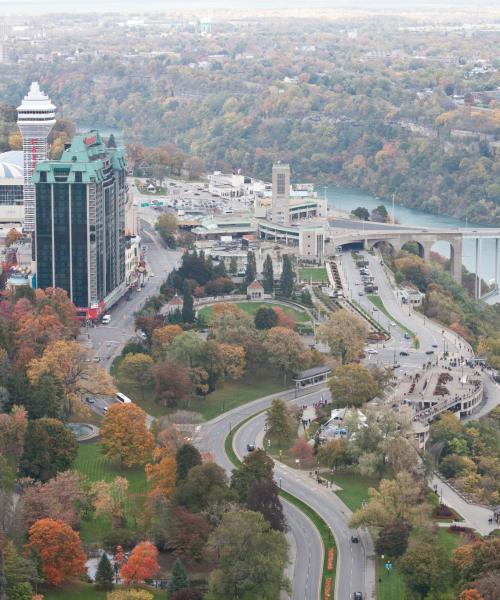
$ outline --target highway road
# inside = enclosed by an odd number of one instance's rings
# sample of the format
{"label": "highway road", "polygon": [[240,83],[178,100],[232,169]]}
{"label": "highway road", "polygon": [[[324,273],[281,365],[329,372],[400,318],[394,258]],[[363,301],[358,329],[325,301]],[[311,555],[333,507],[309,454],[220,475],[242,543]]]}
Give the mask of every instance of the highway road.
{"label": "highway road", "polygon": [[[336,541],[339,558],[335,591],[335,598],[351,599],[354,592],[362,592],[364,598],[371,598],[371,587],[368,568],[369,562],[366,552],[371,555],[372,551],[371,544],[365,550],[365,544],[369,541],[360,532],[349,528],[347,523],[352,512],[340,500],[332,490],[316,482],[314,478],[310,477],[308,471],[300,471],[290,468],[279,462],[275,462],[275,478],[278,485],[316,510],[329,526],[333,533]],[[258,447],[263,447],[263,434],[266,415],[262,413],[241,426],[234,437],[233,444],[236,454],[242,459],[246,453],[247,444],[254,444]],[[327,398],[327,393],[318,391],[307,398],[307,405],[316,402],[322,397]],[[359,536],[363,543],[352,543],[350,537],[355,534]]]}
{"label": "highway road", "polygon": [[[335,537],[339,554],[335,598],[350,600],[354,591],[363,591],[363,598],[375,598],[375,571],[371,538],[367,534],[360,535],[361,544],[352,544],[350,540],[352,532],[347,525],[351,512],[330,489],[318,484],[305,472],[294,470],[276,461],[275,466],[275,481],[285,490],[291,493],[316,510],[330,527]],[[280,397],[292,403],[303,405],[310,405],[322,399],[328,399],[328,391],[318,386],[295,398],[292,391],[284,392],[260,399],[226,413],[201,426],[196,437],[197,445],[204,451],[211,452],[215,461],[226,469],[229,473],[233,467],[225,452],[224,441],[231,429],[249,417],[266,409],[270,404],[273,398]],[[293,599],[313,600],[319,597],[318,585],[322,562],[322,546],[317,544],[317,534],[308,519],[298,515],[299,523],[289,519],[289,507],[285,504],[285,511],[295,542],[299,550],[294,567],[293,590]],[[259,444],[264,426],[265,412],[241,426],[235,435],[234,444],[236,453],[242,458],[246,452],[247,444]],[[299,540],[304,534],[307,538],[307,542]]]}

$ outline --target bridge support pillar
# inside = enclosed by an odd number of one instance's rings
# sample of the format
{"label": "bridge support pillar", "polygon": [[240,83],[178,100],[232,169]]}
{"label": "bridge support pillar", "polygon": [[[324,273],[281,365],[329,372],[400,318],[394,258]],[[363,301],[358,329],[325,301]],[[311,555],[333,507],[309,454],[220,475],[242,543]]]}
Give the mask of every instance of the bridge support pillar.
{"label": "bridge support pillar", "polygon": [[462,281],[462,238],[455,238],[450,241],[450,267],[451,273],[454,279],[457,283],[461,285]]}

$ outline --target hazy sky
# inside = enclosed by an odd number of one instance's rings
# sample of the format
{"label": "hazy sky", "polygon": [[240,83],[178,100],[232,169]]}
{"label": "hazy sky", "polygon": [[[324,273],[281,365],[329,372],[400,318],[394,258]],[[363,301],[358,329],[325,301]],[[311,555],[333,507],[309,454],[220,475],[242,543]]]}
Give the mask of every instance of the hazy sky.
{"label": "hazy sky", "polygon": [[71,12],[75,11],[96,12],[114,12],[159,10],[163,11],[232,9],[243,10],[250,8],[259,9],[268,8],[272,9],[301,8],[332,8],[365,9],[369,8],[382,10],[407,9],[429,9],[434,7],[453,6],[498,6],[499,0],[476,0],[472,3],[468,0],[254,0],[250,2],[246,0],[0,0],[0,14],[30,14],[52,12]]}

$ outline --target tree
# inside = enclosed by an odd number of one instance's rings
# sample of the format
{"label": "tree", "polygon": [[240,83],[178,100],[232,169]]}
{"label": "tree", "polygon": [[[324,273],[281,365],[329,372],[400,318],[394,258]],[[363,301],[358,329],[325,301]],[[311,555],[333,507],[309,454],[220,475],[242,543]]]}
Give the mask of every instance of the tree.
{"label": "tree", "polygon": [[214,463],[204,463],[190,469],[187,476],[183,481],[179,483],[176,490],[175,499],[179,505],[186,507],[190,512],[200,512],[208,509],[211,504],[222,502],[232,496],[227,484],[227,477],[225,471],[220,467]]}
{"label": "tree", "polygon": [[36,419],[45,417],[57,419],[61,419],[66,405],[66,401],[63,387],[59,381],[52,375],[48,373],[43,373],[39,378],[37,384],[32,387],[32,393],[24,405],[31,419]]}
{"label": "tree", "polygon": [[387,223],[390,221],[389,215],[387,210],[384,205],[380,205],[371,211],[371,220],[376,222]]}
{"label": "tree", "polygon": [[368,329],[363,321],[345,309],[341,309],[331,314],[326,322],[319,327],[317,336],[320,341],[328,345],[332,356],[340,358],[343,364],[357,360],[363,349],[368,333]]}
{"label": "tree", "polygon": [[343,439],[335,439],[328,441],[321,446],[318,451],[317,456],[319,463],[331,469],[347,466],[352,462],[352,457],[347,440]]}
{"label": "tree", "polygon": [[257,272],[255,255],[253,251],[247,251],[247,261],[245,275],[245,286],[248,287],[256,278]]}
{"label": "tree", "polygon": [[293,290],[294,280],[294,276],[291,259],[288,254],[284,254],[282,261],[282,271],[280,279],[280,287],[281,295],[287,298],[291,297]]}
{"label": "tree", "polygon": [[153,367],[152,372],[155,382],[156,395],[160,403],[166,407],[175,407],[189,396],[192,388],[192,383],[188,369],[174,361],[168,360],[158,363]]}
{"label": "tree", "polygon": [[450,566],[449,560],[443,547],[438,542],[432,543],[422,542],[417,545],[405,553],[400,560],[400,569],[404,580],[409,589],[419,595],[423,600],[431,591],[436,592],[443,591],[447,587],[449,582]]}
{"label": "tree", "polygon": [[452,439],[463,436],[464,431],[464,427],[452,412],[445,411],[434,421],[432,423],[430,427],[430,442],[435,443],[444,442],[449,443]]}
{"label": "tree", "polygon": [[95,583],[96,589],[101,590],[107,591],[113,589],[113,583],[114,575],[112,567],[106,552],[103,552],[99,561],[95,577]]}
{"label": "tree", "polygon": [[132,353],[126,355],[122,361],[119,368],[120,374],[122,378],[140,387],[142,401],[144,401],[144,390],[152,382],[151,369],[154,364],[153,359],[148,355],[141,353]]}
{"label": "tree", "polygon": [[126,478],[117,476],[111,481],[98,481],[94,483],[91,489],[92,499],[96,517],[107,514],[111,515],[112,527],[116,529],[123,527],[125,520],[125,507],[128,497],[128,481]]}
{"label": "tree", "polygon": [[263,264],[263,273],[262,271],[263,278],[262,282],[264,289],[265,293],[272,294],[274,290],[274,275],[273,264],[271,256],[267,254]]}
{"label": "tree", "polygon": [[148,430],[146,423],[146,413],[139,407],[132,403],[126,404],[116,403],[111,405],[102,422],[100,432],[102,449],[109,460],[118,460],[123,465],[130,467],[137,465],[144,465],[153,446],[153,436]]}
{"label": "tree", "polygon": [[395,520],[395,521],[387,523],[381,530],[375,544],[376,551],[379,555],[383,554],[393,559],[401,556],[407,551],[409,537],[411,530],[410,525],[404,521],[400,520]]}
{"label": "tree", "polygon": [[269,457],[265,451],[259,448],[253,452],[246,455],[243,461],[238,469],[233,470],[231,481],[231,488],[237,492],[241,502],[246,502],[249,490],[254,482],[266,479],[272,479],[274,466],[274,461]]}
{"label": "tree", "polygon": [[34,523],[29,530],[29,541],[27,548],[36,552],[40,558],[42,571],[46,585],[59,586],[66,581],[80,577],[85,571],[85,562],[86,558],[81,545],[79,535],[68,525],[62,521],[45,518]]}
{"label": "tree", "polygon": [[340,365],[335,368],[329,381],[329,387],[331,394],[333,404],[337,407],[359,407],[373,398],[378,393],[378,386],[370,371],[362,365],[353,363],[351,364]]}
{"label": "tree", "polygon": [[22,598],[25,593],[29,590],[28,600],[32,599],[32,585],[35,586],[43,581],[39,574],[34,560],[25,557],[18,552],[14,542],[4,539],[3,560],[3,572],[5,579],[9,600],[17,597]]}
{"label": "tree", "polygon": [[87,362],[87,352],[79,343],[73,340],[69,341],[59,339],[50,343],[45,349],[41,358],[32,360],[28,368],[28,376],[32,384],[36,386],[43,374],[51,374],[62,385],[65,397],[68,401],[70,410],[79,405],[82,396],[87,394],[98,395],[113,395],[116,390],[111,378],[105,370]]}
{"label": "tree", "polygon": [[185,569],[180,559],[176,559],[173,566],[170,579],[168,585],[168,592],[172,594],[178,591],[189,587],[189,582],[187,574]]}
{"label": "tree", "polygon": [[282,533],[272,530],[261,514],[250,511],[235,511],[224,514],[221,524],[211,535],[210,542],[220,558],[218,568],[212,573],[209,586],[208,600],[225,600],[259,598],[277,598],[282,590],[288,589],[288,583],[283,574],[283,569],[287,562],[287,543]]}
{"label": "tree", "polygon": [[272,439],[276,440],[280,448],[283,443],[291,438],[297,429],[297,425],[295,422],[284,401],[280,399],[274,399],[266,414],[267,435]]}
{"label": "tree", "polygon": [[194,467],[202,464],[201,454],[196,447],[188,443],[184,443],[176,450],[177,476],[177,482],[185,480],[190,470]]}
{"label": "tree", "polygon": [[313,303],[311,295],[308,288],[304,287],[300,295],[300,302],[304,305],[309,307],[313,307]]}
{"label": "tree", "polygon": [[194,323],[195,319],[194,303],[192,294],[191,287],[188,282],[184,281],[183,295],[182,318],[184,323]]}
{"label": "tree", "polygon": [[21,407],[13,405],[10,414],[0,413],[0,453],[13,468],[17,470],[19,461],[22,457],[25,446],[26,435],[28,426],[26,411]]}
{"label": "tree", "polygon": [[18,231],[14,228],[11,228],[7,233],[5,240],[6,247],[10,246],[21,239],[22,239],[22,233]]}
{"label": "tree", "polygon": [[59,472],[68,470],[75,459],[78,451],[78,445],[74,433],[65,427],[63,423],[55,419],[43,418],[30,421],[27,429],[23,454],[20,462],[20,466],[23,476],[32,477],[41,481],[46,481],[53,477]]}
{"label": "tree", "polygon": [[175,488],[176,480],[176,473],[177,467],[175,458],[169,454],[163,456],[161,452],[155,451],[159,456],[157,461],[151,464],[146,464],[146,476],[151,485],[149,495],[153,497],[159,496],[165,498],[170,498]]}
{"label": "tree", "polygon": [[485,600],[485,599],[482,595],[477,589],[473,589],[469,588],[469,589],[463,591],[460,595],[458,599],[459,600]]}
{"label": "tree", "polygon": [[255,327],[259,330],[267,330],[272,328],[276,326],[278,322],[278,315],[271,306],[260,306],[256,312],[254,318]]}
{"label": "tree", "polygon": [[115,137],[113,133],[111,133],[107,141],[107,147],[111,149],[116,149],[117,146],[116,143]]}
{"label": "tree", "polygon": [[175,517],[173,521],[170,539],[178,555],[184,558],[199,561],[202,559],[204,549],[207,543],[211,528],[205,515],[192,513],[182,506],[179,506],[175,511]]}
{"label": "tree", "polygon": [[220,358],[224,366],[224,375],[234,380],[240,379],[243,376],[245,368],[245,351],[242,346],[234,344],[218,344],[218,353],[220,353]]}
{"label": "tree", "polygon": [[351,518],[350,527],[358,527],[362,525],[377,527],[383,527],[388,524],[397,521],[402,521],[412,525],[420,523],[430,512],[430,507],[425,501],[425,495],[421,482],[415,480],[413,476],[405,472],[399,472],[393,480],[381,479],[378,490],[374,488],[369,489],[370,500],[364,507],[356,511]]}
{"label": "tree", "polygon": [[306,467],[310,467],[315,463],[314,450],[312,445],[308,443],[306,439],[300,436],[296,441],[290,450],[290,452],[294,458],[300,460],[301,465]]}
{"label": "tree", "polygon": [[44,483],[37,481],[25,488],[21,497],[21,504],[23,519],[28,526],[43,518],[61,519],[72,527],[78,526],[80,519],[81,508],[87,496],[82,487],[81,477],[79,473],[71,471],[67,471],[59,474]]}
{"label": "tree", "polygon": [[232,275],[236,275],[238,271],[237,259],[236,256],[232,256],[230,260],[229,267],[229,271]]}
{"label": "tree", "polygon": [[142,583],[147,579],[151,579],[158,573],[159,567],[157,558],[158,556],[158,550],[152,543],[144,541],[137,544],[132,551],[127,561],[120,571],[121,576],[127,585],[134,583]]}
{"label": "tree", "polygon": [[481,578],[488,573],[500,572],[500,538],[490,538],[459,546],[455,550],[452,558],[454,567],[461,577],[462,581],[470,581]]}
{"label": "tree", "polygon": [[296,320],[292,313],[287,314],[283,308],[276,306],[272,308],[276,314],[278,318],[277,327],[287,328],[292,330],[296,330]]}
{"label": "tree", "polygon": [[155,228],[158,232],[163,241],[167,246],[172,249],[176,247],[176,240],[175,236],[178,231],[178,226],[177,217],[172,213],[162,213],[159,217],[155,225]]}
{"label": "tree", "polygon": [[295,332],[287,328],[281,327],[275,327],[267,331],[264,342],[264,346],[269,355],[268,359],[270,364],[275,366],[282,372],[284,382],[286,385],[287,374],[296,372],[305,367],[305,359],[306,355],[305,350],[299,335]]}
{"label": "tree", "polygon": [[269,523],[272,529],[282,532],[286,530],[286,521],[283,512],[283,507],[279,498],[277,486],[271,478],[262,479],[254,481],[250,487],[246,504],[248,509],[256,512],[260,512]]}
{"label": "tree", "polygon": [[368,210],[364,207],[357,207],[357,208],[351,211],[351,215],[363,221],[369,221],[370,219],[370,214]]}

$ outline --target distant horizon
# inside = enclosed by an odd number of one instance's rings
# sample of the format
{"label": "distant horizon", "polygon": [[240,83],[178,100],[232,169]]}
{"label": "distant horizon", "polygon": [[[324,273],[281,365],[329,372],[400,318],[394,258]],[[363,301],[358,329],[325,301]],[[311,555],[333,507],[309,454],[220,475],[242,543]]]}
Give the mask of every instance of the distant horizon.
{"label": "distant horizon", "polygon": [[[251,12],[255,10],[316,10],[339,9],[354,11],[358,10],[391,11],[424,11],[449,7],[450,11],[458,6],[472,8],[469,0],[425,0],[421,3],[417,0],[348,0],[293,0],[253,0],[250,9],[247,0],[107,0],[104,8],[101,0],[0,0],[0,14],[12,16],[19,15],[25,16],[31,14],[66,14],[72,12],[88,13],[177,12],[229,10]],[[479,0],[474,3],[474,8],[498,8],[498,3],[493,0]]]}

